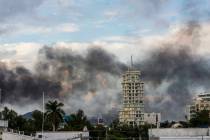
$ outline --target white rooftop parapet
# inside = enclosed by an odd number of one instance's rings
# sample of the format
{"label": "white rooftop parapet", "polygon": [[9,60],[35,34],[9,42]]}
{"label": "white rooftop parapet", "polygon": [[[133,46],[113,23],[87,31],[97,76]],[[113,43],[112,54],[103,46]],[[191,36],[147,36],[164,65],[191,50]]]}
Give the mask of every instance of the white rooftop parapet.
{"label": "white rooftop parapet", "polygon": [[34,137],[25,135],[20,133],[16,133],[4,131],[2,133],[2,140],[34,140]]}
{"label": "white rooftop parapet", "polygon": [[8,126],[8,121],[6,120],[0,120],[0,127],[7,128]]}
{"label": "white rooftop parapet", "polygon": [[173,136],[173,139],[174,140],[175,140],[182,137],[191,137],[192,139],[196,137],[203,136],[207,136],[209,137],[210,132],[209,128],[162,128],[160,129],[149,129],[149,137],[157,137],[162,138],[166,140],[166,138],[170,138],[168,139],[171,140]]}
{"label": "white rooftop parapet", "polygon": [[89,132],[87,131],[59,131],[53,132],[49,131],[51,132],[44,132],[42,135],[42,132],[38,132],[37,131],[36,136],[35,138],[39,140],[41,140],[42,136],[45,140],[65,140],[69,139],[80,140],[81,138],[85,140],[89,139]]}

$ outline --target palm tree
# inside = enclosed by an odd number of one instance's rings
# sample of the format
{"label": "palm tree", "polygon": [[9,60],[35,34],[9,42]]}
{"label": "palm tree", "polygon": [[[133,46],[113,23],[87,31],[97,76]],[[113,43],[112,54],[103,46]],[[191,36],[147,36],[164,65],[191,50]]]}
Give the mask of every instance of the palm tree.
{"label": "palm tree", "polygon": [[8,126],[13,129],[15,129],[17,127],[16,123],[16,119],[18,116],[18,115],[14,110],[10,109],[9,109],[6,107],[4,107],[4,110],[0,113],[2,114],[2,118],[3,120],[7,120],[8,122]]}
{"label": "palm tree", "polygon": [[46,114],[48,119],[51,120],[53,129],[53,131],[56,131],[59,125],[59,123],[63,121],[63,117],[65,114],[62,108],[64,105],[63,103],[59,102],[58,103],[55,99],[55,101],[47,101],[49,102],[45,104]]}

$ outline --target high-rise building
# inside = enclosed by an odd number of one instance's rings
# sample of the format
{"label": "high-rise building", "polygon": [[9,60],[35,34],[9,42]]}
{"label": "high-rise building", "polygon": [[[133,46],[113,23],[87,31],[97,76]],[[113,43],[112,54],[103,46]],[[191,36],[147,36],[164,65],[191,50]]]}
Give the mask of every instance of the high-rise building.
{"label": "high-rise building", "polygon": [[122,79],[123,98],[123,106],[119,114],[119,119],[120,123],[131,125],[140,125],[144,124],[144,84],[141,79],[141,72],[132,68],[124,73]]}
{"label": "high-rise building", "polygon": [[122,79],[122,90],[123,92],[122,97],[123,95],[122,104],[122,108],[119,113],[119,122],[122,124],[133,125],[131,126],[138,125],[142,125],[146,123],[156,125],[158,128],[160,125],[161,117],[161,113],[145,113],[144,110],[144,84],[141,78],[141,72],[133,67],[132,56],[131,58],[131,68],[123,74]]}

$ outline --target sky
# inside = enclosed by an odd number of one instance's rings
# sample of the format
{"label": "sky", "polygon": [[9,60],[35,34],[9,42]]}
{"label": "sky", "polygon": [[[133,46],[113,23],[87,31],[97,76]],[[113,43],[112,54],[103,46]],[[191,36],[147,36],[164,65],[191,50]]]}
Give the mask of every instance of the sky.
{"label": "sky", "polygon": [[[115,56],[118,61],[129,66],[131,54],[135,63],[139,63],[145,61],[151,57],[155,50],[159,50],[167,48],[165,44],[173,44],[168,47],[177,50],[186,46],[192,50],[190,55],[194,55],[199,58],[209,59],[210,49],[210,1],[208,0],[119,0],[0,0],[0,61],[6,64],[10,70],[17,66],[23,66],[36,74],[35,64],[40,61],[40,50],[47,46],[51,48],[68,49],[78,55],[88,55],[88,48],[101,48]],[[163,81],[158,87],[150,88],[146,87],[149,92],[160,93],[166,90],[165,88],[172,81]],[[208,88],[199,87],[192,92],[205,92]],[[20,112],[25,112],[31,110],[32,106],[27,106],[24,111],[19,108]],[[149,101],[153,102],[155,100],[152,96]],[[115,96],[113,101],[119,100]],[[100,94],[98,98],[104,97]],[[88,93],[88,97],[93,95]],[[163,100],[169,100],[169,97]],[[162,97],[162,94],[158,96]],[[179,115],[177,118],[181,118]]]}
{"label": "sky", "polygon": [[[115,36],[123,36],[136,37],[165,34],[172,27],[178,24],[185,22],[187,18],[191,18],[187,10],[182,5],[187,5],[185,0],[107,0],[35,0],[37,1],[29,0],[23,0],[19,1],[9,0],[0,0],[1,7],[0,16],[1,25],[0,32],[1,37],[0,42],[2,44],[8,43],[31,42],[49,44],[62,41],[75,42],[91,42]],[[209,9],[209,0],[202,0],[198,6],[199,9],[203,8],[200,14]],[[201,20],[206,20],[204,14]]]}
{"label": "sky", "polygon": [[[85,43],[105,46],[105,44],[113,45],[117,48],[121,48],[121,46],[129,45],[129,47],[136,46],[140,41],[153,42],[153,38],[158,39],[171,33],[190,20],[194,20],[204,23],[208,22],[210,5],[208,0],[203,0],[199,2],[195,0],[186,1],[184,0],[108,0],[35,0],[23,0],[19,1],[13,0],[0,0],[0,43],[2,50],[1,52],[5,55],[4,51],[8,54],[14,54],[18,57],[31,53],[32,49],[36,52],[39,46],[56,44],[61,43],[65,46],[64,44],[73,43],[73,46],[83,46]],[[128,58],[132,54],[125,55],[126,50],[121,49],[119,55],[125,63]],[[149,45],[141,48],[143,51],[149,49]],[[4,57],[4,61],[8,61],[7,57]],[[21,57],[19,61],[25,61]],[[133,55],[135,56],[135,50]]]}

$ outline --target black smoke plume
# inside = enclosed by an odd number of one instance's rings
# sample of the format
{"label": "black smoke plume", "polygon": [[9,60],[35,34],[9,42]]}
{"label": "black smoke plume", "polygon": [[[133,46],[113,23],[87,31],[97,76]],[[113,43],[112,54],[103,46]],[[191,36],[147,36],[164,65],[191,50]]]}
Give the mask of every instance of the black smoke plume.
{"label": "black smoke plume", "polygon": [[[79,108],[83,109],[91,115],[97,115],[97,113],[107,113],[114,108],[117,112],[121,104],[122,90],[120,83],[121,75],[128,69],[126,65],[122,63],[113,55],[98,47],[94,47],[83,54],[78,54],[68,49],[56,47],[43,47],[40,51],[38,56],[39,60],[36,65],[36,72],[32,74],[30,71],[23,67],[17,67],[11,70],[2,64],[0,67],[0,86],[2,90],[2,101],[12,104],[23,104],[36,101],[40,99],[43,91],[45,91],[47,97],[60,99],[66,104],[71,111],[76,110]],[[142,71],[142,78],[145,83],[146,110],[150,112],[161,112],[163,116],[163,119],[184,119],[184,107],[191,102],[192,97],[198,89],[203,89],[203,91],[208,91],[210,82],[210,65],[206,59],[197,55],[193,52],[193,48],[187,46],[177,47],[173,47],[175,44],[165,44],[165,46],[160,49],[153,50],[147,59],[135,63],[135,68]]]}
{"label": "black smoke plume", "polygon": [[30,71],[23,67],[17,67],[11,70],[7,68],[6,64],[1,63],[0,66],[0,81],[1,97],[1,101],[5,103],[16,104],[26,104],[31,103],[38,100],[42,97],[42,93],[45,92],[50,97],[54,98],[58,98],[57,92],[58,93],[61,89],[61,87],[59,82],[50,81],[41,77],[35,75],[30,72]]}
{"label": "black smoke plume", "polygon": [[[146,110],[161,112],[164,119],[170,118],[171,119],[184,119],[184,113],[186,105],[191,103],[193,97],[200,88],[204,90],[200,92],[204,92],[209,90],[210,79],[210,69],[209,64],[207,60],[198,56],[192,54],[192,50],[186,47],[180,48],[175,50],[170,48],[170,46],[164,49],[154,51],[156,52],[151,53],[151,57],[146,60],[137,66],[142,70],[143,74],[143,78],[145,82],[145,85],[148,85],[147,91],[145,96],[149,95],[147,105]],[[160,89],[161,86],[166,88]],[[149,89],[154,89],[153,91]],[[166,83],[166,85],[163,84]]]}
{"label": "black smoke plume", "polygon": [[120,76],[128,67],[122,63],[113,55],[107,52],[99,47],[93,47],[89,49],[83,54],[77,54],[69,49],[68,48],[50,47],[45,47],[40,50],[39,55],[39,60],[36,66],[36,70],[39,76],[44,77],[51,80],[60,82],[63,90],[59,94],[60,97],[63,98],[66,103],[71,111],[81,108],[87,111],[92,115],[97,115],[97,113],[102,113],[107,112],[113,107],[119,108],[118,107],[120,104],[119,94],[120,84]]}

